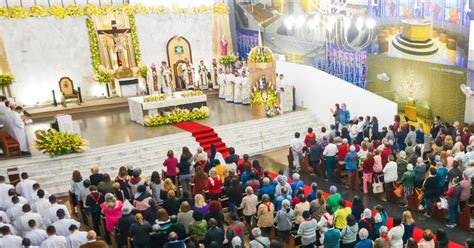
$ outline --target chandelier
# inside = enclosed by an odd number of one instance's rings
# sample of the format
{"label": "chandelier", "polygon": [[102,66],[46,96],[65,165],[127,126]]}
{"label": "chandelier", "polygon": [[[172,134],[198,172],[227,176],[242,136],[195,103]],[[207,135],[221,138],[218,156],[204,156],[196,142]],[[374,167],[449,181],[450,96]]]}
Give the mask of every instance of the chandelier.
{"label": "chandelier", "polygon": [[371,18],[365,18],[361,16],[357,17],[348,11],[342,11],[347,9],[345,4],[336,7],[330,4],[321,3],[317,11],[309,14],[305,13],[301,14],[291,14],[284,19],[284,24],[286,28],[288,36],[292,37],[295,42],[304,42],[310,44],[314,50],[320,50],[328,45],[336,47],[341,50],[358,52],[368,47],[374,39],[374,34],[375,20]]}

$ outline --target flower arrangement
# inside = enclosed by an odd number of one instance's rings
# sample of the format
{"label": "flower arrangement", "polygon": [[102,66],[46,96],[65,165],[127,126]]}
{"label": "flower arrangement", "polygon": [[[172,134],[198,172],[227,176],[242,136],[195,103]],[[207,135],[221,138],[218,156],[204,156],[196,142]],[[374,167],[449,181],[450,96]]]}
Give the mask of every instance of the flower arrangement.
{"label": "flower arrangement", "polygon": [[134,50],[135,61],[138,63],[141,63],[141,53],[139,47],[138,39],[137,35],[135,19],[133,14],[130,14],[129,16],[128,14],[129,20],[130,29],[131,39]]}
{"label": "flower arrangement", "polygon": [[278,104],[278,98],[275,91],[271,89],[270,88],[267,92],[267,97],[265,100],[262,96],[261,91],[254,91],[252,94],[251,100],[251,104],[258,105],[263,105],[261,104],[268,105],[273,105],[271,106]]}
{"label": "flower arrangement", "polygon": [[267,117],[273,117],[276,113],[275,109],[273,107],[269,106],[267,106],[265,110],[265,113]]}
{"label": "flower arrangement", "polygon": [[107,70],[104,66],[100,65],[98,69],[96,74],[94,76],[94,80],[100,83],[100,84],[109,83],[113,81],[114,80],[113,71],[111,70]]}
{"label": "flower arrangement", "polygon": [[249,54],[248,61],[252,63],[270,63],[274,61],[273,55],[270,49],[269,49],[265,47],[263,48],[259,48],[252,50]]}
{"label": "flower arrangement", "polygon": [[145,79],[146,79],[148,74],[148,70],[147,66],[141,64],[141,63],[139,64],[138,75],[141,77]]}
{"label": "flower arrangement", "polygon": [[33,147],[43,153],[47,154],[51,157],[67,154],[74,153],[78,153],[85,152],[88,148],[89,143],[87,140],[83,139],[76,134],[60,132],[54,129],[50,129],[46,130],[39,130],[35,131],[36,140],[33,143]]}
{"label": "flower arrangement", "polygon": [[181,96],[184,97],[190,97],[203,95],[205,93],[201,90],[196,90],[194,91],[189,91],[181,93]]}
{"label": "flower arrangement", "polygon": [[237,59],[237,57],[233,54],[232,54],[225,56],[221,56],[219,59],[219,63],[225,67],[232,66],[236,63]]}
{"label": "flower arrangement", "polygon": [[160,6],[146,6],[139,4],[135,5],[121,4],[117,6],[109,4],[104,4],[100,7],[92,4],[88,4],[84,6],[70,5],[66,7],[56,5],[52,5],[49,9],[42,5],[34,5],[29,8],[24,8],[20,6],[16,6],[7,8],[0,8],[0,18],[8,18],[19,19],[31,17],[43,17],[52,16],[58,18],[88,16],[109,15],[124,14],[128,15],[137,14],[164,14],[168,13],[189,14],[207,14],[212,13],[224,15],[228,15],[229,9],[225,4],[217,3],[212,7],[208,6],[204,6],[184,8],[174,5],[170,7]]}
{"label": "flower arrangement", "polygon": [[14,77],[10,75],[3,74],[1,75],[0,76],[0,86],[2,87],[7,86],[12,84],[14,80]]}
{"label": "flower arrangement", "polygon": [[93,22],[91,18],[87,18],[86,21],[86,25],[88,30],[89,42],[90,51],[91,55],[91,59],[94,73],[97,74],[99,73],[99,68],[101,63],[98,45],[98,40],[95,27]]}
{"label": "flower arrangement", "polygon": [[179,123],[194,120],[205,119],[209,117],[209,109],[203,105],[201,108],[194,108],[190,111],[191,110],[177,108],[171,112],[167,112],[162,116],[158,114],[152,116],[148,116],[148,115],[144,117],[144,125],[151,127],[156,127],[166,125]]}
{"label": "flower arrangement", "polygon": [[144,98],[144,101],[145,103],[158,101],[162,101],[166,99],[171,95],[167,93],[163,93],[165,94],[162,94],[158,96],[149,96]]}

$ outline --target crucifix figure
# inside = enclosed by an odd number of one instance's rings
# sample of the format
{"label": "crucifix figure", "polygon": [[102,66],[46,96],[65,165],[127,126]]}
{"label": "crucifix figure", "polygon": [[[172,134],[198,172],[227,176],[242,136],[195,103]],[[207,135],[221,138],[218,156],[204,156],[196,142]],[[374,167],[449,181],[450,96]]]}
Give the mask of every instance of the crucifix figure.
{"label": "crucifix figure", "polygon": [[[122,44],[120,40],[119,34],[126,34],[130,32],[130,30],[128,29],[119,29],[117,28],[117,24],[115,20],[111,20],[111,25],[112,29],[110,30],[101,30],[100,29],[99,34],[104,35],[112,39],[114,46],[114,51],[116,58],[118,67],[124,66],[128,67],[131,65],[124,60],[126,60],[126,56],[127,52],[125,48],[126,44]],[[124,64],[125,61],[125,66]]]}

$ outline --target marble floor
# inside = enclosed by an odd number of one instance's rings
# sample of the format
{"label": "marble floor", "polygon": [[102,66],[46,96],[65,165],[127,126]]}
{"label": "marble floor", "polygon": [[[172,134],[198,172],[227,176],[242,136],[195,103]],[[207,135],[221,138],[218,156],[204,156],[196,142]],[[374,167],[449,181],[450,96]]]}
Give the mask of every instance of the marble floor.
{"label": "marble floor", "polygon": [[[441,228],[446,230],[449,240],[453,241],[463,245],[466,239],[474,237],[474,232],[468,232],[458,228],[447,228],[444,223],[432,218],[428,218],[421,214],[411,211],[415,220],[416,227],[423,229],[430,229],[434,232]],[[353,197],[357,195],[361,198],[365,207],[372,208],[376,205],[379,204],[383,206],[391,217],[401,217],[403,213],[406,209],[399,206],[376,197],[359,192],[354,191],[342,185],[335,184],[344,199],[352,201]],[[282,149],[266,153],[250,158],[259,160],[260,164],[267,170],[277,173],[280,169],[284,170],[286,175],[291,175],[293,171],[289,170],[287,159],[288,149]],[[317,178],[316,176],[309,173],[303,173],[300,178],[306,183],[304,184],[309,185],[313,182],[317,182],[320,189],[329,193],[329,189],[332,184],[331,182],[321,178]]]}
{"label": "marble floor", "polygon": [[[72,114],[73,120],[79,122],[81,131],[82,137],[90,141],[91,148],[123,143],[182,132],[184,131],[171,125],[159,127],[145,127],[130,120],[129,108],[121,108],[121,109],[102,111],[104,112],[95,112]],[[248,105],[228,103],[226,101],[218,99],[217,95],[208,95],[208,106],[210,110],[210,118],[197,121],[203,124],[212,127],[257,119],[265,117],[253,113]],[[53,118],[49,121],[37,122],[26,126],[25,128],[29,145],[34,139],[34,131],[41,129],[48,129]],[[38,152],[32,149],[33,155]]]}

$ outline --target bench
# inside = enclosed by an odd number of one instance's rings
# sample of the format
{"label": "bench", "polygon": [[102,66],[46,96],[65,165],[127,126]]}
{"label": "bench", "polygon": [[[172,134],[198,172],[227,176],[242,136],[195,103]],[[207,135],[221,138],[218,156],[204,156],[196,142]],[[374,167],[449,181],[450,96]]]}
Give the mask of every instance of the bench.
{"label": "bench", "polygon": [[418,193],[414,190],[413,195],[409,196],[407,196],[407,208],[415,212],[419,212],[419,208],[420,202]]}
{"label": "bench", "polygon": [[8,158],[12,156],[10,155],[17,154],[19,157],[21,154],[21,150],[18,141],[11,137],[7,132],[1,131],[0,134],[0,144],[2,149],[5,156],[5,158]]}
{"label": "bench", "polygon": [[439,220],[443,222],[446,220],[447,210],[445,209],[439,209],[437,203],[432,203],[431,206],[431,212],[432,218]]}
{"label": "bench", "polygon": [[474,208],[474,204],[469,204],[468,202],[465,207],[463,212],[458,214],[457,217],[457,223],[460,228],[467,231],[471,231],[471,227],[470,225],[471,219],[471,215]]}

